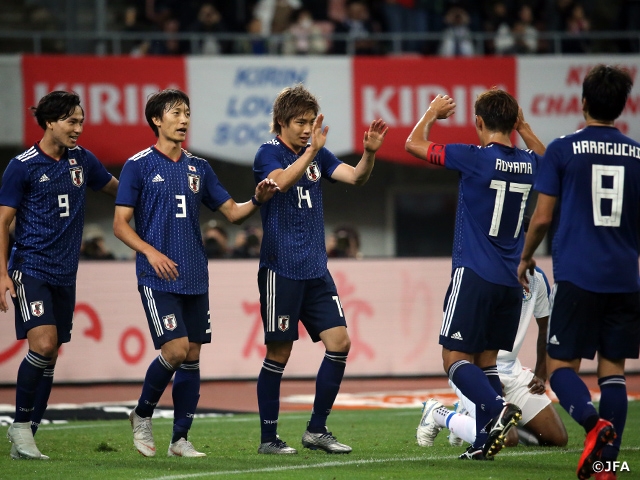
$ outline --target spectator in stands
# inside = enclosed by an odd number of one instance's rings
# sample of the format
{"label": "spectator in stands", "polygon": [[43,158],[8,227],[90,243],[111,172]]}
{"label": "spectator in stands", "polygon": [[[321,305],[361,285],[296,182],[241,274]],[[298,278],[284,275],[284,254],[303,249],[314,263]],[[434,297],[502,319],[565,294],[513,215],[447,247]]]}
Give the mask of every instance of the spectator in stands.
{"label": "spectator in stands", "polygon": [[338,54],[353,53],[356,55],[373,55],[379,53],[378,47],[374,41],[368,38],[371,33],[380,31],[380,26],[371,20],[369,7],[365,1],[361,0],[352,0],[347,4],[346,17],[344,21],[337,23],[334,30],[336,34],[346,34],[351,42],[354,44],[353,51],[348,50],[347,43],[343,40],[335,40],[333,52]]}
{"label": "spectator in stands", "polygon": [[115,256],[113,254],[107,247],[105,241],[105,236],[104,232],[100,226],[96,224],[87,224],[84,229],[80,253],[80,260],[115,260]]}
{"label": "spectator in stands", "polygon": [[292,13],[303,6],[300,0],[259,0],[256,4],[254,8],[253,16],[261,21],[262,34],[266,37],[272,34],[283,34],[290,26]]}
{"label": "spectator in stands", "polygon": [[[136,5],[131,4],[124,9],[123,16],[123,32],[130,33],[150,32],[152,28],[151,23],[145,21],[138,8]],[[148,53],[150,46],[150,42],[146,40],[138,39],[136,40],[123,42],[123,53],[128,53],[133,56],[142,56]]]}
{"label": "spectator in stands", "polygon": [[321,29],[315,22],[309,10],[303,8],[293,12],[292,17],[292,24],[285,33],[285,37],[283,42],[282,53],[290,55],[295,54],[301,55],[312,54],[322,54],[326,53],[328,44]]}
{"label": "spectator in stands", "polygon": [[[387,31],[395,33],[415,33],[426,32],[428,29],[427,13],[426,8],[427,4],[427,0],[384,0],[382,7]],[[413,52],[421,53],[423,50],[423,41],[417,40],[408,40],[403,43],[403,50]]]}
{"label": "spectator in stands", "polygon": [[566,31],[570,36],[570,38],[562,41],[562,53],[587,53],[590,49],[589,40],[584,38],[582,34],[591,30],[591,25],[590,21],[587,16],[583,6],[579,3],[575,3],[572,7],[566,23]]}
{"label": "spectator in stands", "polygon": [[254,16],[248,23],[246,28],[248,34],[253,36],[249,39],[244,39],[237,42],[236,49],[239,53],[258,55],[268,54],[269,50],[267,39],[262,33],[262,23],[260,19]]}
{"label": "spectator in stands", "polygon": [[358,231],[354,227],[347,225],[337,227],[329,238],[327,244],[327,253],[329,258],[362,258],[362,255],[360,251],[360,236]]}
{"label": "spectator in stands", "polygon": [[231,43],[228,41],[223,41],[216,38],[216,34],[223,34],[228,32],[228,29],[224,22],[220,13],[212,3],[206,2],[201,5],[198,13],[196,22],[189,27],[189,31],[206,34],[204,39],[199,42],[197,53],[208,55],[226,54],[231,52]]}
{"label": "spectator in stands", "polygon": [[506,2],[504,1],[496,1],[485,6],[489,9],[483,26],[484,32],[491,35],[485,43],[485,48],[487,53],[494,53],[498,55],[504,55],[513,53],[515,42],[511,27],[511,22]]}
{"label": "spectator in stands", "polygon": [[162,31],[169,36],[164,39],[153,40],[149,49],[149,53],[155,55],[183,55],[189,53],[189,47],[188,42],[177,39],[174,35],[179,33],[180,25],[177,20],[173,18],[170,18],[164,21]]}
{"label": "spectator in stands", "polygon": [[533,24],[534,18],[531,6],[527,4],[523,4],[518,11],[518,17],[512,28],[513,35],[515,43],[513,49],[513,53],[520,54],[525,54],[536,53],[538,50],[538,41],[539,33],[537,29]]}
{"label": "spectator in stands", "polygon": [[218,258],[229,258],[228,233],[222,226],[220,226],[216,220],[212,220],[207,222],[202,230],[203,241],[207,258],[211,259]]}
{"label": "spectator in stands", "polygon": [[462,56],[472,56],[476,53],[471,36],[470,21],[470,17],[466,9],[459,6],[454,6],[449,9],[445,15],[444,22],[446,26],[442,38],[439,51],[440,55],[445,57]]}
{"label": "spectator in stands", "polygon": [[232,255],[233,258],[259,258],[263,232],[262,228],[253,226],[247,226],[236,235],[234,249]]}

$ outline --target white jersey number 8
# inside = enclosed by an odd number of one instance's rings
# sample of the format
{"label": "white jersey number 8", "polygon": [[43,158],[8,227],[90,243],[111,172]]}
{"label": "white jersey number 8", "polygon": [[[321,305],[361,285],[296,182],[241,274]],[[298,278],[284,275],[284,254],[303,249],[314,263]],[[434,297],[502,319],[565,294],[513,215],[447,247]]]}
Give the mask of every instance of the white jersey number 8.
{"label": "white jersey number 8", "polygon": [[[620,227],[623,203],[624,183],[624,176],[625,170],[624,166],[597,165],[595,163],[592,167],[592,199],[594,226]],[[602,213],[601,204],[603,200],[611,200],[611,209],[610,214],[606,215]],[[607,187],[603,186],[603,177],[608,177],[612,178],[611,186]]]}

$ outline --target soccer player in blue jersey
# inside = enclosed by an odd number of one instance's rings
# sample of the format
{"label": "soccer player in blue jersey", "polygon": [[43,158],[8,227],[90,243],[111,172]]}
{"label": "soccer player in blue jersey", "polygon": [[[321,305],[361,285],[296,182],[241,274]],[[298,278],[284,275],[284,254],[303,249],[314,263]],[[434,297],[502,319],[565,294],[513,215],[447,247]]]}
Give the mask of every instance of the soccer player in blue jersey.
{"label": "soccer player in blue jersey", "polygon": [[[130,414],[135,446],[143,456],[154,456],[156,451],[151,419],[154,409],[174,374],[172,393],[174,408],[173,434],[167,456],[201,457],[206,455],[196,450],[187,438],[199,399],[200,381],[199,358],[202,344],[211,342],[208,287],[208,263],[199,224],[200,204],[219,211],[231,222],[240,223],[258,210],[261,203],[267,201],[277,190],[276,183],[269,179],[259,183],[251,200],[239,205],[231,198],[206,160],[193,156],[182,148],[190,122],[190,104],[188,96],[182,91],[169,89],[151,95],[146,103],[145,116],[157,139],[156,144],[134,155],[124,165],[117,197],[114,224],[115,235],[136,252],[136,267],[140,294],[154,344],[161,352],[148,368],[137,407]],[[135,231],[130,224],[131,218],[135,218]]]}
{"label": "soccer player in blue jersey", "polygon": [[[592,464],[598,460],[615,460],[619,452],[627,411],[627,397],[624,370],[625,358],[638,358],[640,340],[639,251],[638,222],[640,214],[640,144],[621,133],[613,124],[624,108],[633,84],[629,71],[614,66],[598,65],[587,74],[583,82],[582,103],[586,127],[574,133],[557,139],[549,144],[534,186],[539,193],[518,270],[521,282],[526,285],[526,272],[535,266],[533,255],[549,228],[555,214],[558,218],[552,253],[555,281],[547,347],[547,359],[551,386],[562,405],[587,433],[577,472],[579,479],[589,478],[593,473]],[[597,376],[601,392],[599,411],[592,404],[589,391],[578,375],[582,357],[592,359],[598,352]],[[596,479],[616,478],[613,472],[596,473]]]}
{"label": "soccer player in blue jersey", "polygon": [[268,454],[296,454],[297,450],[289,446],[277,436],[281,379],[293,347],[293,342],[298,339],[298,320],[302,321],[313,342],[322,341],[326,351],[316,378],[316,392],[311,418],[302,438],[303,447],[321,450],[331,453],[348,453],[353,449],[341,443],[327,430],[326,421],[338,393],[346,365],[350,344],[344,313],[334,282],[327,268],[321,184],[322,178],[354,185],[366,184],[374,165],[376,153],[382,144],[388,128],[382,120],[373,121],[363,137],[364,152],[356,167],[345,164],[324,147],[329,127],[324,127],[317,100],[304,86],[298,85],[281,90],[273,105],[272,130],[277,136],[260,147],[254,160],[254,174],[256,182],[273,179],[281,189],[261,210],[264,234],[258,276],[262,317],[267,351],[258,379],[257,392],[261,426],[261,443],[257,453]]}
{"label": "soccer player in blue jersey", "polygon": [[[119,181],[110,174],[91,152],[76,144],[83,129],[84,115],[78,94],[56,90],[44,96],[32,110],[40,127],[44,130],[43,138],[23,153],[12,159],[5,170],[0,191],[0,311],[7,312],[6,292],[10,292],[15,308],[15,326],[18,339],[27,339],[29,351],[18,369],[15,418],[6,435],[12,443],[11,458],[49,459],[38,450],[33,437],[44,414],[52,386],[55,366],[60,345],[70,341],[75,300],[75,286],[84,221],[86,187],[102,191],[115,197]],[[15,243],[9,255],[9,227],[15,217]]]}
{"label": "soccer player in blue jersey", "polygon": [[[436,120],[450,117],[455,111],[455,102],[447,95],[438,95],[413,130],[405,145],[406,150],[416,157],[459,172],[460,180],[452,260],[452,279],[445,299],[443,322],[440,334],[444,368],[450,379],[476,406],[476,440],[460,458],[465,459],[491,459],[501,449],[506,432],[521,418],[521,409],[504,401],[496,364],[498,350],[512,350],[520,317],[522,291],[516,273],[523,240],[522,224],[527,200],[544,146],[537,138],[523,118],[516,100],[504,90],[493,89],[480,94],[475,103],[475,125],[481,146],[457,144],[443,145],[428,140]],[[515,128],[532,151],[513,147],[509,136]]]}

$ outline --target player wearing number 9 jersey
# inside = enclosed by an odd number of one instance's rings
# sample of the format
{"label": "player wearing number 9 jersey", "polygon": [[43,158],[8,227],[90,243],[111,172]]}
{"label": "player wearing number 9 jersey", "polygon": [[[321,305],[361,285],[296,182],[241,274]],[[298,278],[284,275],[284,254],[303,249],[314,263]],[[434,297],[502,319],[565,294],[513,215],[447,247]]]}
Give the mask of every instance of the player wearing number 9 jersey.
{"label": "player wearing number 9 jersey", "polygon": [[[582,103],[586,127],[574,133],[550,142],[534,187],[540,192],[526,240],[518,273],[524,284],[525,272],[536,266],[532,256],[548,230],[555,212],[558,218],[552,253],[555,284],[552,293],[552,305],[547,346],[547,360],[551,385],[561,404],[587,432],[584,451],[577,468],[578,478],[587,478],[593,474],[592,465],[598,459],[612,461],[617,458],[627,413],[627,400],[624,366],[626,358],[638,358],[640,342],[639,250],[638,227],[640,216],[640,144],[620,132],[613,124],[624,109],[633,84],[631,74],[625,69],[599,64],[587,74],[583,82]],[[577,374],[582,357],[592,359],[598,352],[598,380],[602,392],[598,412],[592,404],[589,391]]]}
{"label": "player wearing number 9 jersey", "polygon": [[[460,179],[452,258],[452,279],[445,300],[443,321],[440,335],[445,371],[460,391],[476,405],[477,438],[466,457],[480,458],[491,457],[500,450],[504,433],[519,419],[521,413],[517,407],[505,403],[496,365],[498,350],[512,350],[520,318],[522,292],[516,273],[523,240],[522,224],[527,200],[544,146],[525,123],[516,100],[505,91],[493,89],[480,94],[475,103],[475,124],[480,146],[456,144],[440,145],[429,140],[431,129],[437,120],[447,118],[455,113],[455,102],[447,95],[438,95],[413,130],[406,143],[405,149],[416,157],[458,172]],[[532,151],[513,147],[509,137],[515,128]],[[493,418],[492,428],[482,429]]]}

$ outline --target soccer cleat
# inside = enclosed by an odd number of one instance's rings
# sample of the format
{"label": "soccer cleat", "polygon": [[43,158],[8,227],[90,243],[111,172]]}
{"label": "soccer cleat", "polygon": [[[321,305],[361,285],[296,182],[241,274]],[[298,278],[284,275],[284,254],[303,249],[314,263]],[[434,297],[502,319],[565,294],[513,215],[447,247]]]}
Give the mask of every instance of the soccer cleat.
{"label": "soccer cleat", "polygon": [[[452,431],[450,430],[448,437],[449,442],[451,446],[457,447],[461,447],[464,443],[463,439],[458,436]],[[469,415],[469,412],[462,406],[461,406],[459,401],[456,401],[453,406],[454,406],[454,412],[463,415]]]}
{"label": "soccer cleat", "polygon": [[593,429],[590,430],[585,439],[584,444],[584,449],[578,464],[577,473],[578,479],[585,480],[592,476],[594,472],[592,467],[594,462],[599,460],[603,447],[607,444],[613,441],[616,437],[615,429],[611,422],[600,418]]}
{"label": "soccer cleat", "polygon": [[493,457],[486,457],[483,453],[482,449],[474,448],[473,445],[469,445],[469,447],[457,458],[464,460],[471,460],[490,461],[494,461]]}
{"label": "soccer cleat", "polygon": [[10,454],[11,458],[16,459],[25,459],[48,460],[49,456],[42,455],[36,446],[31,428],[31,422],[14,422],[9,428],[7,432],[7,438],[12,442],[12,446]]}
{"label": "soccer cleat", "polygon": [[347,445],[339,443],[332,433],[327,431],[323,433],[313,433],[306,430],[302,437],[302,445],[306,448],[313,450],[321,449],[328,453],[341,454],[349,454],[353,449]]}
{"label": "soccer cleat", "polygon": [[168,450],[167,456],[192,457],[204,457],[207,455],[202,452],[198,452],[190,442],[184,438],[180,438],[179,440],[170,444]]}
{"label": "soccer cleat", "polygon": [[483,454],[488,458],[490,458],[497,454],[503,447],[506,435],[511,428],[515,426],[522,417],[520,408],[510,403],[505,403],[503,408],[499,415],[487,425],[488,438],[482,449]]}
{"label": "soccer cleat", "polygon": [[423,403],[423,406],[421,419],[417,429],[416,439],[417,437],[418,446],[429,447],[434,445],[434,441],[441,429],[441,427],[437,425],[433,416],[433,411],[438,408],[444,406],[439,402],[432,398]]}
{"label": "soccer cleat", "polygon": [[258,454],[296,454],[298,453],[296,449],[289,446],[276,435],[276,439],[272,441],[266,442],[261,443],[258,449]]}
{"label": "soccer cleat", "polygon": [[133,432],[133,441],[134,445],[141,455],[148,457],[152,457],[155,456],[156,450],[152,430],[152,423],[151,418],[144,418],[137,415],[133,409],[129,416],[129,418]]}

